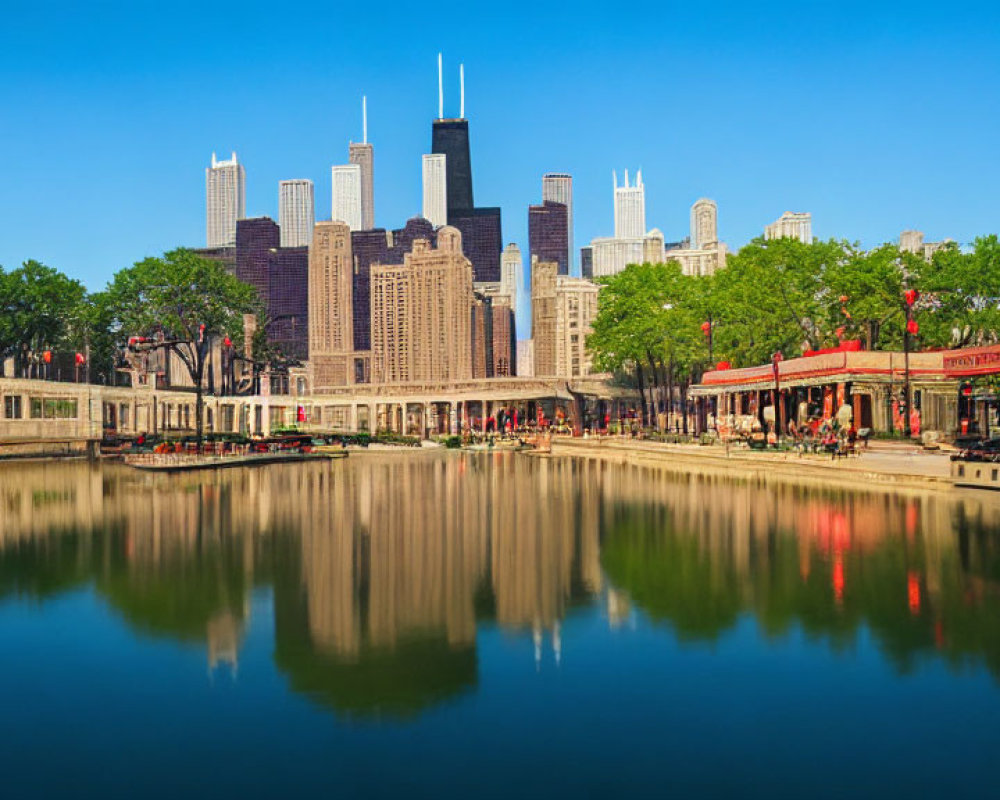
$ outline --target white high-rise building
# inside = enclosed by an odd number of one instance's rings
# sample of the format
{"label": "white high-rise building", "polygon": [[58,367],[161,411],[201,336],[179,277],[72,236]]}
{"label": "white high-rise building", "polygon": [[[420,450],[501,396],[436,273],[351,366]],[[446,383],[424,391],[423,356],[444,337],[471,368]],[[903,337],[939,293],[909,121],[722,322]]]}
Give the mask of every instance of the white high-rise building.
{"label": "white high-rise building", "polygon": [[309,246],[312,240],[315,219],[314,198],[314,186],[312,181],[307,179],[279,181],[279,210],[280,246],[284,248]]}
{"label": "white high-rise building", "polygon": [[569,263],[567,266],[571,273],[575,254],[573,238],[573,183],[571,174],[549,173],[543,176],[542,183],[542,202],[549,201],[561,203],[567,207],[567,232],[568,254]]}
{"label": "white high-rise building", "polygon": [[523,261],[521,251],[516,243],[509,243],[503,252],[501,258],[501,292],[510,298],[510,304],[516,313],[519,293],[523,285]]}
{"label": "white high-rise building", "polygon": [[811,221],[811,214],[807,212],[785,212],[777,221],[765,227],[765,239],[794,238],[806,244],[812,244]]}
{"label": "white high-rise building", "polygon": [[447,225],[447,194],[446,171],[446,154],[425,154],[422,158],[422,176],[423,194],[422,215],[436,227]]}
{"label": "white high-rise building", "polygon": [[361,193],[362,181],[361,166],[357,164],[348,164],[332,166],[332,220],[346,223],[352,231],[363,229],[362,204]]}
{"label": "white high-rise building", "polygon": [[645,205],[641,169],[637,172],[635,184],[630,187],[628,173],[626,169],[624,186],[618,186],[617,175],[613,171],[614,191],[615,238],[635,239],[643,237],[646,231],[645,222]]}
{"label": "white high-rise building", "polygon": [[245,217],[245,169],[238,162],[234,151],[230,161],[218,161],[214,152],[210,167],[206,169],[206,244],[209,248],[233,246],[236,240],[236,221]]}
{"label": "white high-rise building", "polygon": [[706,198],[701,198],[692,205],[690,216],[690,226],[691,248],[695,250],[706,248],[713,244],[718,242],[718,211],[716,202]]}

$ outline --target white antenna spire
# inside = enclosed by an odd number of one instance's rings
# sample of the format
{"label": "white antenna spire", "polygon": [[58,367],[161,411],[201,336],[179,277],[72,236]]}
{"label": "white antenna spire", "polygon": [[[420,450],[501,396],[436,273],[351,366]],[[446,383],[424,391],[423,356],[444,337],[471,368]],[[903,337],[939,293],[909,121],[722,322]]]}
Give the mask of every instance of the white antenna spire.
{"label": "white antenna spire", "polygon": [[367,145],[367,115],[366,100],[366,96],[363,96],[362,101],[363,130],[363,143]]}
{"label": "white antenna spire", "polygon": [[629,188],[629,182],[628,171],[626,168],[624,172],[625,188]]}
{"label": "white antenna spire", "polygon": [[465,119],[464,96],[464,64],[460,64],[460,118]]}
{"label": "white antenna spire", "polygon": [[613,169],[612,173],[613,175],[613,186],[615,190],[618,188],[617,183],[617,177],[616,170]]}
{"label": "white antenna spire", "polygon": [[442,65],[442,55],[439,51],[438,58],[438,78],[439,100],[439,111],[438,118],[443,120],[443,88]]}

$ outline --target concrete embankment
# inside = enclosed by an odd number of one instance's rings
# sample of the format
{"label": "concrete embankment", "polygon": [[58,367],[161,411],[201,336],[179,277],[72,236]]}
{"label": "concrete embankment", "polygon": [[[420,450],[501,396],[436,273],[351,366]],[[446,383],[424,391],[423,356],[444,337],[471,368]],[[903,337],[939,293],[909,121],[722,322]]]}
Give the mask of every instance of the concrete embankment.
{"label": "concrete embankment", "polygon": [[924,452],[918,448],[874,448],[855,457],[832,459],[828,456],[790,452],[759,452],[721,446],[673,445],[652,442],[607,438],[570,439],[560,437],[553,440],[553,456],[571,456],[604,460],[613,463],[661,467],[683,473],[723,476],[738,480],[807,483],[813,485],[863,487],[867,489],[941,491],[953,489],[949,473],[949,460],[946,454]]}

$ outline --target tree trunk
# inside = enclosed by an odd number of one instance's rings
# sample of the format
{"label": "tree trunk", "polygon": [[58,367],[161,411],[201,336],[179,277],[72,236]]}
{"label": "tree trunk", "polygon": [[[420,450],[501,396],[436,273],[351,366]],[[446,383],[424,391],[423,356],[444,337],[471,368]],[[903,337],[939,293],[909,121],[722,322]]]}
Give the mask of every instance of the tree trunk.
{"label": "tree trunk", "polygon": [[682,413],[682,420],[683,432],[686,436],[689,432],[688,409],[688,394],[687,394],[690,381],[688,380],[683,380],[680,385],[680,394]]}
{"label": "tree trunk", "polygon": [[646,406],[645,383],[643,371],[640,363],[636,361],[636,372],[637,380],[640,396],[640,406],[641,414],[640,418],[642,426],[646,426],[646,415],[647,413]]}

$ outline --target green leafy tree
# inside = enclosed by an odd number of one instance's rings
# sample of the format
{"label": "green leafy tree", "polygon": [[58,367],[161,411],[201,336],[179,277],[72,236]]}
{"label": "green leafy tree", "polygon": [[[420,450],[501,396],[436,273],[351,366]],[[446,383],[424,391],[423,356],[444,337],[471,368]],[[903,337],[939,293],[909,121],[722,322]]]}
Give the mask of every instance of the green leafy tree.
{"label": "green leafy tree", "polygon": [[81,347],[85,335],[86,291],[81,283],[35,260],[28,260],[21,267],[8,273],[0,269],[0,369],[4,359],[14,355],[17,372],[25,373],[30,362],[45,350],[61,347]]}
{"label": "green leafy tree", "polygon": [[205,259],[186,249],[177,249],[159,257],[148,258],[117,273],[102,298],[113,331],[122,345],[132,336],[153,337],[155,346],[176,354],[187,370],[196,390],[196,431],[199,445],[203,437],[203,398],[206,364],[212,337],[227,335],[236,341],[242,337],[242,318],[244,313],[258,313],[260,303],[254,288],[240,281],[230,274],[216,261]]}
{"label": "green leafy tree", "polygon": [[776,351],[795,356],[805,347],[816,349],[831,341],[833,334],[828,325],[831,294],[826,278],[827,272],[844,264],[855,254],[855,248],[847,243],[833,240],[808,244],[789,238],[769,240],[757,238],[729,258],[726,267],[716,274],[715,301],[717,316],[715,343],[718,354],[739,365],[767,363]]}

